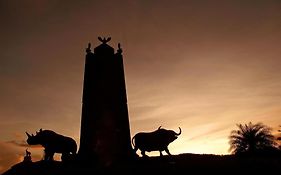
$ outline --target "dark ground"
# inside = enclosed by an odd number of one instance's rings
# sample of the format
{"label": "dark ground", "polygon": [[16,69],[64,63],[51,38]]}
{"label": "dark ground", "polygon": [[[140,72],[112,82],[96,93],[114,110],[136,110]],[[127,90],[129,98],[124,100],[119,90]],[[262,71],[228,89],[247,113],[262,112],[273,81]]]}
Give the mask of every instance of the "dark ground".
{"label": "dark ground", "polygon": [[141,174],[145,175],[150,174],[179,174],[177,173],[186,174],[246,174],[250,175],[255,174],[281,174],[281,155],[261,156],[241,156],[225,155],[221,156],[217,155],[181,154],[179,155],[158,157],[142,158],[138,158],[137,160],[126,163],[120,164],[114,168],[103,170],[99,170],[93,166],[83,165],[78,165],[74,162],[64,163],[58,161],[50,162],[43,161],[24,163],[24,162],[14,165],[11,169],[1,175],[60,175],[77,174],[81,175],[92,174]]}

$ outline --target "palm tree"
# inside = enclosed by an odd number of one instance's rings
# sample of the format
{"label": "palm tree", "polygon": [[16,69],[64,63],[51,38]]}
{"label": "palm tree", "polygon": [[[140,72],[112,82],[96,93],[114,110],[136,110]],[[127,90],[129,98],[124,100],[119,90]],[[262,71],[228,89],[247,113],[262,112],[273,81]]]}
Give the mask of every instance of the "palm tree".
{"label": "palm tree", "polygon": [[269,148],[273,148],[275,144],[274,140],[274,136],[271,133],[271,128],[270,128],[265,125],[261,123],[253,124],[250,122],[247,124],[237,124],[238,130],[235,130],[231,131],[229,145],[230,143],[230,151],[235,154],[246,153],[255,153],[258,151],[263,151]]}

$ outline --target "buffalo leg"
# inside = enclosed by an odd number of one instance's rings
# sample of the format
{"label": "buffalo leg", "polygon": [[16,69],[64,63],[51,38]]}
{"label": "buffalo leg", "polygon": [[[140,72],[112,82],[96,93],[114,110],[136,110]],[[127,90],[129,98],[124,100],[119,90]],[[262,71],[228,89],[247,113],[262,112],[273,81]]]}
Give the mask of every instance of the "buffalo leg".
{"label": "buffalo leg", "polygon": [[145,151],[141,151],[142,156],[144,157],[148,157],[145,153]]}
{"label": "buffalo leg", "polygon": [[138,148],[139,147],[136,147],[132,150],[135,152],[137,152]]}
{"label": "buffalo leg", "polygon": [[165,150],[165,151],[167,154],[171,156],[171,154],[168,149],[167,147]]}
{"label": "buffalo leg", "polygon": [[160,157],[164,156],[163,155],[161,150],[159,151],[160,153]]}
{"label": "buffalo leg", "polygon": [[139,157],[137,153],[138,148],[136,146],[133,150],[135,155],[133,156]]}

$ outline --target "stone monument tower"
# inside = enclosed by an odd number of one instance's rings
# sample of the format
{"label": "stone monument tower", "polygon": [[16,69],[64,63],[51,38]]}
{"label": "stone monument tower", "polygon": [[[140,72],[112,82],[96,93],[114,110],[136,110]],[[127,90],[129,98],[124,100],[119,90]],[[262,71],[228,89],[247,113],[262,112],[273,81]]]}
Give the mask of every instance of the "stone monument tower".
{"label": "stone monument tower", "polygon": [[88,162],[94,162],[99,166],[109,166],[119,161],[128,160],[132,155],[129,120],[128,113],[125,80],[123,63],[122,50],[119,43],[116,54],[112,47],[107,44],[111,38],[104,38],[98,37],[101,44],[94,49],[94,52],[91,51],[91,44],[89,43],[86,53],[84,80],[82,106],[82,113],[81,126],[80,141],[79,158]]}

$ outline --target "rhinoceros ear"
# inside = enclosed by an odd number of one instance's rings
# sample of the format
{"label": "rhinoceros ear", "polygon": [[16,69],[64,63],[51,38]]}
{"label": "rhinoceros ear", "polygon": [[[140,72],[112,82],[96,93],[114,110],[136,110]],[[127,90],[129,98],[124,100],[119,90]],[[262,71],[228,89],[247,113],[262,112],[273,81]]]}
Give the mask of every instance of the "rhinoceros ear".
{"label": "rhinoceros ear", "polygon": [[27,131],[26,134],[28,137],[32,137],[31,136]]}
{"label": "rhinoceros ear", "polygon": [[42,132],[42,128],[40,128],[39,132]]}

